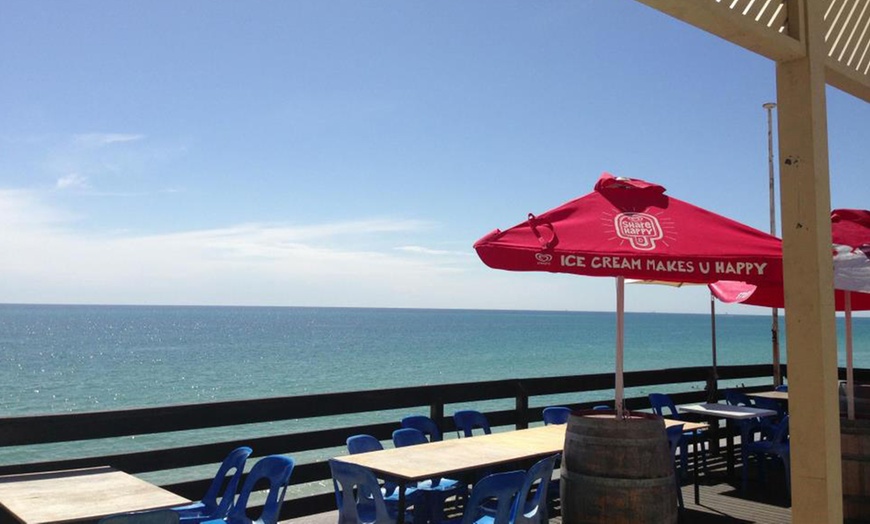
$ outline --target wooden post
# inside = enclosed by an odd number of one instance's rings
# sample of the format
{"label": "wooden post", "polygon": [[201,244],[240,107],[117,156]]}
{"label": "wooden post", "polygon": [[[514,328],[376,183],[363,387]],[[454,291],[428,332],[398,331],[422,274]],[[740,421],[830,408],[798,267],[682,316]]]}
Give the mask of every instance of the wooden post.
{"label": "wooden post", "polygon": [[522,382],[518,380],[516,383],[516,418],[515,423],[516,429],[527,429],[529,426],[529,413],[528,415],[529,400],[528,393]]}
{"label": "wooden post", "polygon": [[825,91],[823,3],[816,0],[790,0],[789,5],[789,32],[805,46],[805,57],[777,63],[776,73],[777,81],[778,126],[780,141],[780,175],[787,339],[788,353],[793,522],[809,524],[842,522],[842,487],[833,280],[831,247],[830,198],[827,146],[827,120]]}

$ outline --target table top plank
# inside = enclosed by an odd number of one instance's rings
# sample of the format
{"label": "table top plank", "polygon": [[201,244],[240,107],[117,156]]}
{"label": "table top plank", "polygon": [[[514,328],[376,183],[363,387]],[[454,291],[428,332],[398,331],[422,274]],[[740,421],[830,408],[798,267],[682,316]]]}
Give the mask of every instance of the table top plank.
{"label": "table top plank", "polygon": [[788,391],[763,391],[761,392],[750,393],[746,394],[751,397],[756,397],[767,398],[779,401],[788,401]]}
{"label": "table top plank", "polygon": [[124,512],[169,507],[186,504],[189,500],[128,474],[109,467],[100,467],[54,472],[14,475],[0,477],[0,504],[25,524],[39,524],[73,522],[81,520],[92,520],[107,515]]}

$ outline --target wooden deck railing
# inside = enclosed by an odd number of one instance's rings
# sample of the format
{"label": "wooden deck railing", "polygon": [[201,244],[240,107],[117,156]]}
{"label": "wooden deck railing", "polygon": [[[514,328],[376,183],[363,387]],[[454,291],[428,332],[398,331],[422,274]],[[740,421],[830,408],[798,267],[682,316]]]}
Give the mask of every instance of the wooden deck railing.
{"label": "wooden deck railing", "polygon": [[[455,404],[470,407],[485,401],[512,401],[514,408],[485,412],[492,425],[523,428],[542,419],[540,407],[530,408],[530,400],[549,395],[602,392],[601,400],[607,399],[613,387],[613,373],[508,380],[387,389],[112,411],[0,418],[0,447],[25,445],[32,446],[34,460],[16,464],[0,465],[0,475],[107,465],[134,474],[157,472],[202,465],[217,465],[235,446],[248,445],[254,449],[254,458],[271,454],[297,455],[305,452],[343,447],[347,436],[358,433],[368,433],[387,441],[398,426],[397,421],[342,426],[343,415],[373,413],[388,410],[405,410],[409,413],[426,411],[447,432],[455,429],[445,406]],[[40,461],[39,445],[116,437],[126,437],[209,428],[224,428],[249,424],[315,418],[332,417],[326,429],[266,436],[252,435],[227,441],[197,441],[181,447],[124,453]],[[664,387],[680,403],[704,401],[708,394],[696,384],[709,384],[710,367],[686,368],[625,373],[625,387]],[[282,513],[282,520],[335,509],[332,491],[305,495],[286,501]],[[772,365],[719,366],[719,381],[737,381],[772,376]],[[330,480],[330,475],[326,461],[316,460],[306,463],[298,461],[290,482],[297,484]],[[166,488],[190,499],[199,499],[211,478],[202,479],[162,484]],[[627,409],[645,409],[650,406],[644,395],[626,400]],[[600,400],[565,404],[576,409],[589,408]],[[870,380],[870,370],[856,370],[857,380]],[[686,389],[689,383],[695,383],[695,389]]]}

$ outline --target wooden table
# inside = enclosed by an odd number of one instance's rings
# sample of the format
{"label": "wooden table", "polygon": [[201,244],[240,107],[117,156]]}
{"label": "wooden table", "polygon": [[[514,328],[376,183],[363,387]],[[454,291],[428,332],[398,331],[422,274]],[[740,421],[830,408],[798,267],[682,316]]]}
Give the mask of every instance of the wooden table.
{"label": "wooden table", "polygon": [[726,459],[728,476],[732,476],[734,472],[734,421],[748,420],[763,417],[776,416],[777,412],[773,410],[717,403],[706,403],[702,404],[697,404],[678,406],[680,412],[697,414],[716,419],[720,418],[726,420],[727,432],[726,430],[727,453]]}
{"label": "wooden table", "polygon": [[0,476],[0,504],[21,523],[32,524],[63,523],[81,521],[93,521],[110,514],[183,505],[191,502],[186,499],[136,477],[109,467],[97,467],[84,469],[4,476]]}
{"label": "wooden table", "polygon": [[[424,444],[337,457],[336,460],[365,467],[373,471],[381,478],[396,482],[399,486],[398,516],[400,524],[404,518],[405,500],[404,487],[407,483],[437,477],[447,477],[466,472],[484,469],[515,462],[552,455],[563,451],[567,424],[559,424],[490,434],[466,438],[452,439]],[[666,426],[683,423],[685,431],[707,428],[706,424],[690,423],[665,419]],[[697,501],[699,490],[697,480],[697,443],[695,443],[695,491]]]}

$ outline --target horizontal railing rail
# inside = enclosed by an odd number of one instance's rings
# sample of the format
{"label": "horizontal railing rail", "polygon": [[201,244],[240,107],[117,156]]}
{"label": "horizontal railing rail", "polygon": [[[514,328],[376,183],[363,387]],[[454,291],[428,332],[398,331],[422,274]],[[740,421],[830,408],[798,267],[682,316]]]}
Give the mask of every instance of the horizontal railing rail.
{"label": "horizontal railing rail", "polygon": [[[597,374],[503,380],[335,393],[110,411],[23,416],[0,418],[0,448],[10,446],[33,446],[32,461],[0,466],[0,475],[4,475],[108,465],[133,474],[160,472],[194,466],[217,465],[232,448],[242,445],[253,447],[255,458],[271,454],[291,455],[343,447],[348,436],[359,433],[371,434],[382,440],[389,440],[398,421],[343,425],[341,416],[400,410],[418,413],[425,410],[447,432],[455,431],[452,418],[445,413],[445,406],[456,404],[466,406],[489,401],[513,401],[513,408],[485,411],[492,425],[524,428],[541,420],[541,409],[530,407],[530,401],[553,395],[608,392],[614,388],[614,374]],[[331,416],[328,428],[263,436],[257,428],[248,436],[219,441],[196,441],[186,446],[39,461],[39,445],[233,427]],[[705,401],[712,378],[708,367],[625,372],[625,388],[666,387],[677,403]],[[303,495],[284,504],[282,520],[335,509],[332,491]],[[330,481],[327,461],[320,459],[305,463],[298,461],[292,476],[292,484]],[[772,376],[772,365],[720,366],[717,373],[719,380],[738,381]],[[204,492],[211,478],[163,482],[163,487],[189,498],[198,499]],[[648,399],[643,395],[626,399],[626,407],[631,410],[649,409]],[[562,404],[575,409],[590,408],[601,400]],[[870,381],[870,370],[855,370],[856,381]],[[681,390],[681,384],[704,383],[708,388]],[[746,389],[763,389],[771,386],[757,386]]]}

